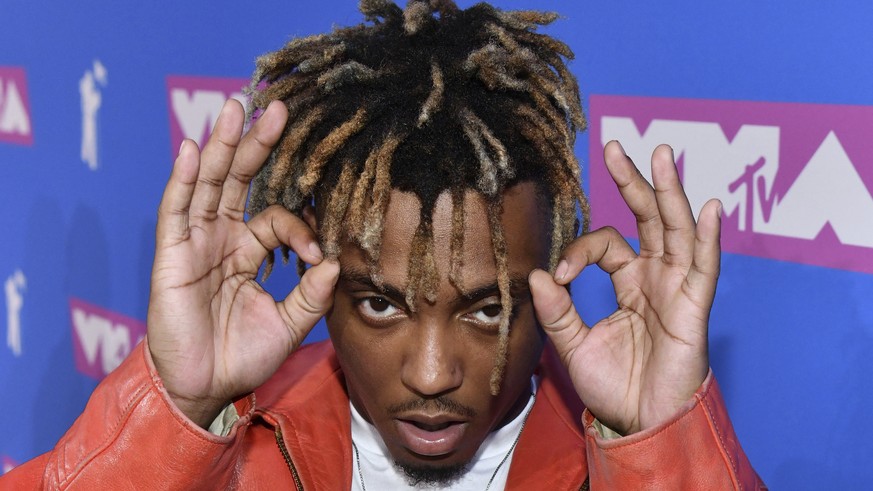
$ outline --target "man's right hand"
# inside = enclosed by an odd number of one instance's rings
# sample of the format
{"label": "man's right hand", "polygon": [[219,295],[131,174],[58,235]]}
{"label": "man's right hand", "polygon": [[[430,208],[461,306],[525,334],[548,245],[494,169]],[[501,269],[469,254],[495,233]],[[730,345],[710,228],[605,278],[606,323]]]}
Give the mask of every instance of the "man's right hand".
{"label": "man's right hand", "polygon": [[[206,427],[232,398],[248,393],[267,380],[330,308],[340,267],[335,262],[323,261],[313,230],[302,220],[276,204],[245,223],[244,210],[249,184],[282,134],[288,112],[280,102],[273,102],[246,135],[241,137],[245,113],[238,101],[230,100],[224,107],[209,140],[201,153],[194,142],[187,140],[181,146],[158,211],[157,235],[148,314],[148,340],[151,356],[167,391],[180,410],[201,427]],[[311,265],[297,287],[279,303],[256,282],[258,268],[268,254],[284,243]]]}

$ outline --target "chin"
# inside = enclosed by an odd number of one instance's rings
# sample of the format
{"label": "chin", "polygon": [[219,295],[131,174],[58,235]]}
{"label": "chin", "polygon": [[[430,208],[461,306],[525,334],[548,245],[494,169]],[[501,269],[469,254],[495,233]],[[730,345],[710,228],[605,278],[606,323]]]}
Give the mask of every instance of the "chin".
{"label": "chin", "polygon": [[395,466],[404,473],[410,486],[445,487],[450,486],[458,480],[466,473],[469,463],[440,464],[435,462],[431,463],[394,461]]}

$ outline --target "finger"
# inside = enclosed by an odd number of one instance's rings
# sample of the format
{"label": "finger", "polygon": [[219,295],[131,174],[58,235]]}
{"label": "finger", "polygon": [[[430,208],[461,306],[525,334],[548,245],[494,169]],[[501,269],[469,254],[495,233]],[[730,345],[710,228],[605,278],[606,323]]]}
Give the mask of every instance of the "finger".
{"label": "finger", "polygon": [[199,218],[212,219],[217,211],[224,183],[239,142],[243,125],[244,113],[241,105],[238,101],[230,99],[224,105],[214,127],[209,139],[201,152],[201,167],[194,193],[191,208],[191,216]]}
{"label": "finger", "polygon": [[269,155],[274,145],[278,142],[286,123],[288,115],[285,105],[278,101],[273,101],[250,130],[242,139],[235,154],[224,184],[219,207],[220,211],[235,219],[242,220],[244,215],[246,199],[250,183]]}
{"label": "finger", "polygon": [[679,178],[672,148],[667,145],[659,145],[654,151],[652,157],[652,175],[657,203],[663,225],[664,260],[669,263],[686,266],[691,263],[693,255],[695,235],[695,223],[690,205]]}
{"label": "finger", "polygon": [[604,227],[579,237],[569,244],[564,250],[555,272],[555,281],[560,285],[566,285],[576,278],[583,269],[592,264],[596,264],[607,273],[612,274],[637,258],[637,254],[617,230],[611,227]]}
{"label": "finger", "polygon": [[[318,245],[315,232],[301,219],[280,205],[272,205],[248,221],[249,228],[265,251],[271,251],[282,245],[287,246],[305,261],[311,264],[317,264],[322,261],[323,255]],[[253,257],[252,259],[259,265],[264,257]]]}
{"label": "finger", "polygon": [[333,301],[333,294],[340,270],[338,262],[331,260],[321,262],[321,263],[308,269],[297,286],[283,301],[278,303],[291,337],[291,348],[295,349],[300,344],[311,329],[327,312],[331,308]]}
{"label": "finger", "polygon": [[604,157],[608,170],[625,202],[636,218],[637,227],[640,241],[640,250],[642,256],[660,256],[663,250],[663,229],[657,202],[653,188],[641,174],[619,143],[615,140],[608,142],[604,149]]}
{"label": "finger", "polygon": [[584,340],[589,330],[577,312],[568,292],[565,287],[555,282],[551,275],[536,268],[529,276],[529,283],[535,311],[540,324],[550,337],[562,360],[567,360],[573,352]]}
{"label": "finger", "polygon": [[718,199],[712,199],[705,204],[700,213],[696,230],[693,259],[686,281],[689,288],[689,296],[701,305],[709,307],[712,303],[720,270],[720,237],[722,205]]}
{"label": "finger", "polygon": [[176,242],[188,236],[189,209],[197,178],[199,167],[199,153],[196,144],[186,139],[182,143],[158,209],[157,236],[157,243]]}

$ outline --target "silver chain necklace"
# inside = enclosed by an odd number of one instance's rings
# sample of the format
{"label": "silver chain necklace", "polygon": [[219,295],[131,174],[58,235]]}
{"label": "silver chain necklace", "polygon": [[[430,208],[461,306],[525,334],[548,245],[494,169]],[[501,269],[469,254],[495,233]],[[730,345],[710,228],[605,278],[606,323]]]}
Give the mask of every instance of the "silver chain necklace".
{"label": "silver chain necklace", "polygon": [[[512,453],[518,442],[526,424],[528,418],[535,404],[535,393],[531,393],[531,397],[533,401],[530,408],[527,410],[517,435],[509,449],[491,476],[486,486],[485,491],[489,491],[490,487],[499,471]],[[357,447],[353,440],[352,445],[358,470],[358,475],[360,482],[362,491],[366,491],[366,487],[359,455]]]}

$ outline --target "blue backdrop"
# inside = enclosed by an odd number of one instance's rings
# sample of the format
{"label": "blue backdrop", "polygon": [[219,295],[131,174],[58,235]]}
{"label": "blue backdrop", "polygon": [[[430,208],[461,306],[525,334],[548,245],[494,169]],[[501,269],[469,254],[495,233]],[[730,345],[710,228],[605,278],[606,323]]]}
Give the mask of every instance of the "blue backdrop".
{"label": "blue backdrop", "polygon": [[[0,310],[0,394],[8,402],[0,423],[0,472],[50,449],[81,411],[98,380],[141,335],[146,312],[156,209],[181,134],[197,138],[210,120],[218,93],[227,98],[251,72],[255,56],[279,47],[292,36],[312,34],[361,21],[353,1],[265,1],[250,9],[239,2],[38,2],[6,0],[0,9],[0,192],[0,280],[4,287]],[[812,266],[831,262],[776,260],[765,251],[725,255],[710,334],[712,360],[742,444],[759,473],[773,489],[865,489],[873,479],[870,439],[873,420],[864,409],[873,405],[873,245],[853,248],[850,267]],[[500,7],[554,9],[565,16],[546,31],[567,41],[578,55],[572,65],[586,98],[607,95],[669,98],[679,105],[687,99],[772,102],[808,103],[810,121],[817,118],[814,104],[873,106],[873,36],[873,3],[860,1],[728,2],[575,2],[506,0]],[[575,284],[574,295],[589,321],[607,314],[615,306],[607,276],[589,270]],[[576,147],[588,177],[602,143],[585,134]],[[873,147],[849,155],[870,195]],[[291,267],[270,278],[268,288],[282,296],[296,281]],[[839,248],[822,247],[820,255],[839,254]],[[591,121],[599,136],[603,120]],[[326,337],[320,327],[310,339]]]}

